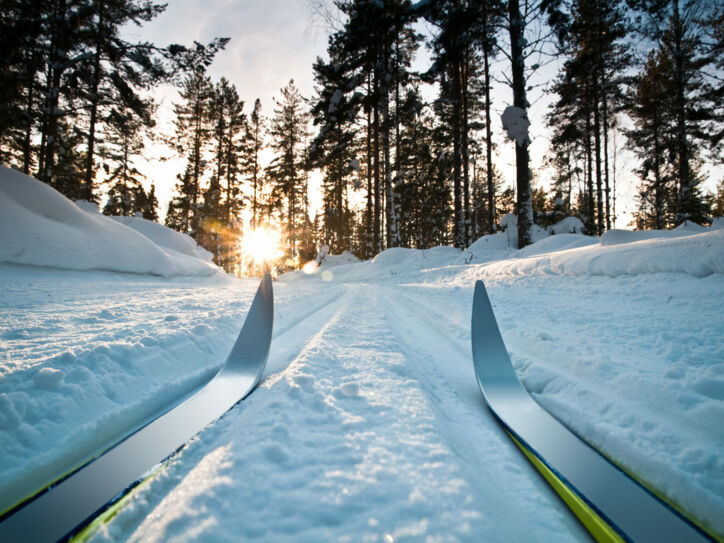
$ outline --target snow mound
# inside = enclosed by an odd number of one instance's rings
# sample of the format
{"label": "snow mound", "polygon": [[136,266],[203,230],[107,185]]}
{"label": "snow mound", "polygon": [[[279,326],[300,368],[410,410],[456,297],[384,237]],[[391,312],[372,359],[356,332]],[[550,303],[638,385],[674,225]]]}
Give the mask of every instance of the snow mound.
{"label": "snow mound", "polygon": [[[517,216],[514,214],[505,214],[500,221],[500,226],[504,228],[507,236],[509,247],[518,248]],[[535,243],[550,235],[546,230],[537,224],[532,224],[530,234],[531,242]]]}
{"label": "snow mound", "polygon": [[[714,230],[707,229],[703,232],[683,235],[679,232],[635,232],[611,231],[604,235],[601,242],[520,259],[511,259],[486,265],[483,271],[487,275],[541,275],[556,274],[582,276],[591,275],[617,276],[662,273],[686,273],[701,278],[715,273],[724,274],[724,229]],[[531,253],[519,252],[520,257],[529,255],[536,250],[536,244],[530,249]]]}
{"label": "snow mound", "polygon": [[373,258],[372,265],[380,267],[387,267],[399,265],[411,258],[416,252],[414,249],[398,247],[390,248],[383,251]]}
{"label": "snow mound", "polygon": [[549,227],[548,230],[552,235],[569,234],[584,234],[584,223],[577,217],[570,216],[563,219],[557,223]]}
{"label": "snow mound", "polygon": [[[186,275],[206,276],[221,272],[218,267],[199,258],[199,253],[192,255],[165,245],[177,246],[172,234],[162,232],[165,227],[141,226],[150,233],[150,237],[117,221],[91,211],[84,211],[53,188],[20,172],[0,166],[0,262],[77,270],[100,270],[169,276]],[[154,242],[163,239],[166,245]]]}
{"label": "snow mound", "polygon": [[378,270],[393,273],[401,272],[412,269],[417,270],[447,266],[459,259],[462,253],[460,249],[448,246],[438,246],[423,250],[413,249],[397,247],[388,249],[377,255],[371,262],[372,266]]}
{"label": "snow mound", "polygon": [[608,246],[662,238],[671,239],[689,236],[717,229],[719,228],[708,228],[686,221],[673,230],[654,230],[634,231],[613,229],[606,232],[601,236],[601,246]]}
{"label": "snow mound", "polygon": [[510,253],[510,245],[506,233],[502,232],[498,233],[482,236],[470,245],[465,251],[468,255],[477,260],[487,256],[491,257],[484,260],[491,260],[499,258],[501,253],[507,254]]}
{"label": "snow mound", "polygon": [[360,260],[355,256],[348,251],[344,251],[342,254],[336,255],[328,254],[324,259],[321,265],[324,269],[326,269],[343,265],[352,264],[360,262]]}
{"label": "snow mound", "polygon": [[198,258],[209,262],[214,258],[212,253],[197,245],[193,238],[185,234],[173,230],[161,224],[138,217],[118,216],[109,217],[127,226],[142,234],[159,246],[165,249],[170,249],[179,253]]}
{"label": "snow mound", "polygon": [[597,238],[580,234],[568,233],[570,234],[560,234],[541,239],[541,240],[522,249],[514,254],[518,257],[526,257],[578,248],[598,244]]}

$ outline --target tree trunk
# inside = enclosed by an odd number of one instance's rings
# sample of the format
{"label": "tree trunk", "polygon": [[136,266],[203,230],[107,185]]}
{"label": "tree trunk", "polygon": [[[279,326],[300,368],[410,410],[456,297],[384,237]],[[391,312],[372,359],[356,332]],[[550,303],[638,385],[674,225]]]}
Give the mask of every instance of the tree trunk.
{"label": "tree trunk", "polygon": [[[516,173],[518,224],[518,247],[523,248],[531,243],[531,229],[533,222],[533,214],[531,196],[531,181],[530,177],[528,139],[516,143]],[[527,112],[528,103],[526,96],[525,61],[523,47],[524,29],[519,6],[519,0],[509,0],[509,29],[511,48],[513,95],[513,105]]]}
{"label": "tree trunk", "polygon": [[451,73],[453,99],[452,100],[453,111],[452,116],[453,162],[453,216],[454,226],[453,230],[454,246],[461,249],[465,247],[464,234],[464,217],[462,197],[461,169],[462,171],[461,126],[462,109],[461,98],[460,61],[459,56],[451,60],[452,75]]}
{"label": "tree trunk", "polygon": [[254,150],[253,173],[253,229],[256,229],[257,223],[257,197],[258,175],[258,153],[260,144],[259,141],[259,123],[256,123],[254,130]]}
{"label": "tree trunk", "polygon": [[[374,245],[376,253],[382,252],[382,244],[380,223],[381,217],[381,197],[380,176],[379,153],[379,133],[380,129],[379,110],[379,104],[375,102],[374,109],[373,133],[374,171],[374,191],[375,195],[374,216]],[[378,86],[377,75],[375,75],[374,88],[374,95],[377,97]]]}
{"label": "tree trunk", "polygon": [[22,147],[23,149],[23,173],[30,175],[32,156],[32,133],[33,123],[34,89],[35,78],[34,74],[29,70],[27,71],[28,79],[28,90],[26,108],[27,126],[26,124]]}
{"label": "tree trunk", "polygon": [[587,195],[586,201],[587,221],[586,230],[589,235],[593,235],[596,231],[595,214],[595,206],[593,188],[593,154],[591,142],[591,117],[589,110],[586,114],[586,128],[585,143],[586,147],[585,151],[586,155],[586,172]]}
{"label": "tree trunk", "polygon": [[675,67],[676,99],[675,103],[676,111],[676,141],[678,156],[678,166],[679,188],[676,200],[677,204],[676,223],[679,224],[688,218],[688,203],[691,197],[692,184],[689,160],[689,151],[687,139],[686,116],[686,105],[685,88],[686,84],[684,71],[683,26],[681,19],[678,0],[674,0],[674,50],[673,54]]}
{"label": "tree trunk", "polygon": [[[486,135],[486,155],[488,210],[488,233],[493,233],[495,229],[496,218],[495,199],[495,190],[493,173],[492,152],[491,108],[489,59],[490,52],[488,43],[486,39],[486,45],[483,52],[485,87],[485,113]],[[487,34],[487,21],[486,23],[486,36]]]}
{"label": "tree trunk", "polygon": [[594,126],[593,125],[594,136],[595,168],[596,172],[596,184],[597,236],[603,235],[604,225],[602,184],[601,133],[601,125],[599,101],[599,83],[598,79],[595,75],[592,82],[593,86],[593,96]]}
{"label": "tree trunk", "polygon": [[58,26],[66,20],[66,0],[59,0],[54,16],[52,38],[50,46],[49,87],[47,92],[46,107],[46,122],[44,126],[44,150],[43,167],[39,174],[39,179],[49,184],[53,179],[55,155],[58,135],[58,119],[60,115],[59,102],[60,87],[63,65],[66,59],[61,57],[60,43],[62,31]]}
{"label": "tree trunk", "polygon": [[610,230],[612,226],[611,221],[610,191],[609,176],[609,143],[608,139],[609,125],[608,103],[606,89],[606,83],[605,80],[602,89],[602,104],[603,126],[603,135],[604,139],[603,143],[604,155],[604,173],[605,195],[605,207],[606,229]]}
{"label": "tree trunk", "polygon": [[463,58],[461,64],[461,80],[460,84],[461,96],[461,112],[462,116],[461,131],[461,135],[463,198],[463,239],[464,247],[468,246],[470,242],[470,233],[471,219],[470,196],[469,154],[468,89],[468,83],[470,64],[469,52],[467,49],[463,54]]}
{"label": "tree trunk", "polygon": [[[370,257],[374,254],[372,242],[373,238],[371,230],[373,225],[372,220],[373,197],[372,180],[372,130],[371,107],[367,107],[367,126],[366,149],[367,172],[366,170],[367,184],[366,219],[366,249],[365,256]],[[371,91],[370,75],[368,73],[367,84],[368,96]]]}
{"label": "tree trunk", "polygon": [[84,197],[87,201],[92,201],[93,195],[94,162],[95,138],[98,104],[99,99],[98,94],[100,83],[100,77],[101,35],[104,18],[104,1],[98,2],[98,13],[99,17],[98,26],[96,33],[95,54],[93,64],[92,84],[91,93],[91,104],[87,144],[86,168],[85,170],[83,191]]}

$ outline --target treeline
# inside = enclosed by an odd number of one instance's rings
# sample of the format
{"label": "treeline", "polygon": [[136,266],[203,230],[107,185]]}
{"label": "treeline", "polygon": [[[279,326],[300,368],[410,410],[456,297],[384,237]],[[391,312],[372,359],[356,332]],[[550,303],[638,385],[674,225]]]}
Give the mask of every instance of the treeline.
{"label": "treeline", "polygon": [[[329,37],[326,57],[314,62],[315,95],[304,99],[292,80],[281,91],[268,118],[264,116],[259,100],[247,108],[229,80],[211,81],[206,70],[226,38],[189,48],[125,42],[118,36],[121,25],[150,21],[164,6],[136,0],[4,2],[2,39],[14,53],[2,58],[2,97],[7,105],[0,120],[3,161],[10,161],[74,198],[94,199],[99,181],[110,183],[107,213],[152,215],[155,194],[145,194],[133,159],[141,154],[154,118],[154,105],[146,91],[163,81],[180,85],[173,134],[157,136],[187,162],[165,216],[167,225],[193,236],[229,271],[240,269],[238,243],[246,217],[250,228],[272,222],[284,226],[286,265],[293,268],[312,258],[321,244],[368,259],[388,247],[466,246],[482,235],[497,231],[502,214],[516,213],[519,246],[530,244],[532,225],[548,226],[569,215],[581,217],[588,234],[603,234],[616,220],[616,183],[622,181],[617,158],[625,148],[637,157],[640,188],[635,223],[640,228],[670,228],[689,220],[704,224],[723,210],[721,183],[717,199],[700,188],[708,165],[721,163],[723,143],[724,9],[707,0],[590,0],[480,1],[335,0],[338,24]],[[547,163],[531,165],[528,111],[537,73],[550,61],[558,61],[561,70],[548,89],[556,98],[545,120],[552,133]],[[504,129],[515,147],[516,180],[506,189],[495,161],[494,129],[501,109]],[[309,174],[316,169],[322,173],[322,209],[310,216]],[[508,84],[510,94],[494,103],[491,89],[497,80]],[[411,69],[422,48],[430,51],[431,64],[420,71]],[[552,172],[552,185],[547,191],[538,180],[544,167]],[[433,100],[423,98],[430,87],[437,93]],[[275,158],[262,168],[262,163],[266,152]]]}
{"label": "treeline", "polygon": [[161,48],[151,43],[127,41],[120,31],[130,25],[141,25],[152,20],[164,11],[166,5],[144,0],[4,0],[0,5],[0,113],[0,160],[51,185],[73,200],[98,201],[101,183],[109,196],[103,212],[124,215],[139,213],[152,220],[158,219],[155,186],[147,192],[141,183],[144,177],[135,165],[155,124],[155,105],[148,92],[161,83],[174,83],[184,74],[209,64],[217,51],[226,45],[228,38],[216,39],[206,45],[195,43],[190,47],[175,44]]}

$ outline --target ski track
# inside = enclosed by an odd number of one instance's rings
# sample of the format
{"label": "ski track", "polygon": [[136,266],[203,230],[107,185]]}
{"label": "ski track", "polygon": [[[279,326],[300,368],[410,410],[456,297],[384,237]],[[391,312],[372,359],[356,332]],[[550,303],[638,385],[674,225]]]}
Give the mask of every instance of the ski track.
{"label": "ski track", "polygon": [[[368,285],[353,285],[343,304],[285,370],[266,380],[257,392],[186,447],[167,470],[135,494],[132,501],[90,541],[172,541],[177,539],[201,541],[263,540],[268,541],[480,541],[482,533],[492,541],[573,541],[589,538],[530,473],[521,456],[505,444],[505,437],[470,389],[461,400],[451,384],[432,385],[441,377],[434,360],[399,344],[399,329],[394,323],[416,315],[392,307],[387,290],[377,292]],[[451,345],[447,349],[462,362],[459,352]],[[486,467],[485,459],[496,458],[495,465]],[[413,319],[412,327],[429,332]]]}
{"label": "ski track", "polygon": [[[466,471],[466,480],[474,481],[477,489],[504,488],[507,497],[513,497],[514,502],[502,500],[501,496],[488,492],[482,496],[485,511],[495,518],[504,518],[514,509],[523,517],[529,517],[542,509],[547,511],[542,523],[532,527],[527,524],[511,524],[508,533],[502,534],[500,540],[530,541],[535,540],[590,540],[588,534],[573,516],[568,513],[564,505],[522,454],[513,449],[509,438],[489,412],[478,388],[470,352],[469,339],[462,344],[440,329],[440,314],[416,301],[410,294],[398,289],[379,289],[386,291],[382,296],[386,301],[384,308],[390,327],[394,329],[409,362],[410,373],[420,382],[439,418],[438,429],[463,461]],[[491,470],[481,459],[496,459],[498,466]]]}
{"label": "ski track", "polygon": [[[87,461],[192,394],[210,379],[221,366],[240,327],[257,286],[256,280],[198,288],[191,285],[167,286],[150,298],[142,296],[155,283],[113,274],[111,281],[124,283],[110,294],[105,291],[90,291],[78,280],[68,281],[62,289],[31,281],[30,297],[26,289],[24,306],[12,299],[14,291],[20,294],[24,290],[11,284],[4,302],[14,310],[1,326],[11,329],[30,316],[44,322],[63,305],[73,307],[64,323],[50,333],[72,338],[50,349],[51,353],[63,349],[63,353],[44,359],[27,354],[24,338],[9,342],[3,354],[8,361],[23,361],[23,367],[18,363],[3,364],[0,384],[0,459],[0,511]],[[339,286],[310,303],[293,295],[286,295],[283,285],[278,294],[274,338],[301,327],[319,329],[314,315],[329,309],[347,290]],[[310,334],[302,329],[285,354],[274,351],[274,363],[265,372],[281,369],[296,345],[298,351]],[[49,397],[59,406],[56,413],[40,413],[34,404]],[[155,315],[158,320],[148,323],[131,320],[133,314]],[[51,450],[45,447],[50,435],[56,445]],[[109,317],[99,324],[97,317],[99,313]],[[198,322],[199,314],[206,315],[207,321]],[[75,402],[67,404],[68,391]],[[105,375],[106,379],[98,381],[98,375]],[[77,333],[67,332],[73,326]]]}
{"label": "ski track", "polygon": [[[491,278],[486,281],[501,330],[520,380],[538,402],[572,430],[689,514],[694,503],[698,520],[721,535],[724,531],[724,460],[718,452],[724,448],[723,408],[719,395],[724,379],[724,353],[721,341],[722,325],[721,301],[724,297],[723,277],[696,278],[659,274],[644,277],[596,278],[593,289],[590,278]],[[431,287],[415,284],[403,289],[444,332],[444,336],[470,343],[470,296],[452,285]],[[661,374],[670,382],[663,394],[660,388]],[[677,292],[666,287],[673,281],[682,288]],[[571,298],[577,299],[577,307],[571,309]],[[520,315],[519,307],[526,307],[526,315]],[[707,465],[706,475],[700,473],[702,465]],[[442,306],[449,310],[443,315],[439,313]],[[718,290],[723,296],[710,296]]]}

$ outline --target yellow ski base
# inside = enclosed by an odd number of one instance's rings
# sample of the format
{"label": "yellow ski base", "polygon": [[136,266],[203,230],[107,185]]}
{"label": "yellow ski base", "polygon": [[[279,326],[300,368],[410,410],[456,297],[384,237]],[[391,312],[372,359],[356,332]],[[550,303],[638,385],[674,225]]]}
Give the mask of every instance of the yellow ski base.
{"label": "yellow ski base", "polygon": [[561,498],[589,532],[599,543],[625,543],[624,539],[605,521],[552,472],[549,468],[509,432],[506,432],[533,465],[542,475],[548,483]]}
{"label": "yellow ski base", "polygon": [[100,526],[111,521],[116,515],[131,499],[135,492],[150,482],[160,471],[164,467],[164,463],[155,469],[145,478],[130,490],[123,497],[113,504],[94,519],[79,532],[71,537],[68,543],[85,543],[97,530]]}

